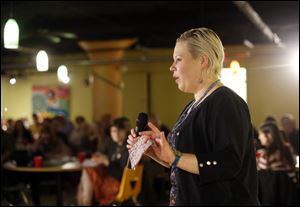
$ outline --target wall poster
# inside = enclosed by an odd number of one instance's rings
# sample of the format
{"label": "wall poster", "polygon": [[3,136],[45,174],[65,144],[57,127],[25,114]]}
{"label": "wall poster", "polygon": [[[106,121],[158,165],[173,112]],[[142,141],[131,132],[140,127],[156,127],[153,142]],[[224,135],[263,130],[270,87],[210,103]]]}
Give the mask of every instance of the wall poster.
{"label": "wall poster", "polygon": [[68,87],[62,86],[33,86],[32,89],[32,112],[35,113],[41,113],[43,117],[53,117],[57,115],[62,115],[66,117],[69,117],[70,112],[69,108],[70,96],[70,90]]}

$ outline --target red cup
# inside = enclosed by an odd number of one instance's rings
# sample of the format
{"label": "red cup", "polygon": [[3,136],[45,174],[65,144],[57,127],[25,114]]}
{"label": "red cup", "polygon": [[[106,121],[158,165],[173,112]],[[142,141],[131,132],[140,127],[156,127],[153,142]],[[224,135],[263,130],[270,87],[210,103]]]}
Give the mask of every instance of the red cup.
{"label": "red cup", "polygon": [[34,159],[34,166],[38,168],[41,167],[42,167],[42,158],[43,160],[42,156],[35,156]]}
{"label": "red cup", "polygon": [[260,158],[262,156],[262,152],[257,151],[256,154],[256,158]]}
{"label": "red cup", "polygon": [[85,159],[85,153],[83,152],[79,152],[78,154],[78,158],[81,164]]}

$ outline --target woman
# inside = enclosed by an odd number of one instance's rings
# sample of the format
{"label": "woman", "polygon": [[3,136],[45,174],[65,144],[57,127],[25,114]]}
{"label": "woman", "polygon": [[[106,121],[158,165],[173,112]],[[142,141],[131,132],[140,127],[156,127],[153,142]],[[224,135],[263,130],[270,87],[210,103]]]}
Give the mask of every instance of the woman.
{"label": "woman", "polygon": [[78,205],[92,205],[93,196],[101,205],[107,205],[113,202],[119,190],[119,187],[122,176],[123,170],[126,165],[128,157],[128,152],[126,148],[126,143],[125,141],[128,134],[126,123],[123,118],[118,118],[120,119],[116,119],[111,127],[111,139],[107,139],[107,141],[101,153],[93,155],[92,159],[95,166],[86,167],[83,169],[81,178],[78,190],[77,197]]}
{"label": "woman", "polygon": [[294,155],[292,146],[288,142],[284,141],[285,140],[285,134],[279,130],[275,123],[270,122],[262,125],[259,130],[259,138],[261,143],[264,148],[257,151],[257,164],[259,179],[259,198],[262,205],[299,205],[299,200],[298,196],[299,194],[299,176],[298,172],[295,167],[296,161]]}
{"label": "woman", "polygon": [[15,126],[13,133],[13,136],[16,141],[15,147],[16,145],[16,150],[28,150],[28,145],[33,144],[34,140],[30,131],[31,130],[26,129],[22,120],[21,119],[16,121]]}
{"label": "woman", "polygon": [[[257,175],[255,157],[255,152],[253,144],[253,130],[247,105],[240,97],[231,90],[220,83],[219,78],[224,58],[224,50],[220,39],[212,30],[205,28],[187,30],[177,40],[173,55],[174,61],[170,69],[178,87],[182,92],[194,94],[194,100],[188,103],[178,119],[167,140],[163,132],[152,124],[148,124],[151,130],[138,133],[140,135],[153,140],[154,144],[147,150],[145,154],[167,167],[171,167],[171,178],[170,205],[257,205]],[[136,135],[132,129],[128,139],[127,148],[131,148],[136,141]]]}
{"label": "woman", "polygon": [[67,157],[71,157],[71,151],[69,147],[64,142],[61,137],[57,136],[57,135],[50,126],[43,126],[40,132],[40,136],[36,143],[36,154],[40,154],[47,160],[62,160]]}
{"label": "woman", "polygon": [[27,166],[30,162],[31,161],[34,149],[34,140],[30,131],[25,127],[24,122],[20,119],[16,121],[13,132],[12,133],[12,144],[11,159],[15,160],[19,166]]}

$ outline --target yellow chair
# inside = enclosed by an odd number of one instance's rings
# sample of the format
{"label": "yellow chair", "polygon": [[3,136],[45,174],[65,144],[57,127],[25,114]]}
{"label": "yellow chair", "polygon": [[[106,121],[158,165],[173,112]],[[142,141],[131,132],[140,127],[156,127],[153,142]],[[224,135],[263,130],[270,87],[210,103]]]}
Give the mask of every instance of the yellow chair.
{"label": "yellow chair", "polygon": [[135,167],[135,169],[130,169],[127,167],[124,169],[120,185],[120,188],[115,200],[116,202],[121,203],[131,198],[133,202],[137,205],[139,205],[138,201],[137,203],[137,198],[139,194],[141,191],[142,186],[143,168],[144,166],[140,164]]}

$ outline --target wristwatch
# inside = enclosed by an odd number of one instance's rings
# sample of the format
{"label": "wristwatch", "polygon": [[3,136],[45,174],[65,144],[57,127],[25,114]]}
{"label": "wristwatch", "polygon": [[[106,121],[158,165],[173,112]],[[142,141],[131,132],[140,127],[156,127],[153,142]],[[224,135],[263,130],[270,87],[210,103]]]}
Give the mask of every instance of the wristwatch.
{"label": "wristwatch", "polygon": [[182,155],[182,152],[179,151],[173,148],[172,149],[175,155],[175,159],[171,165],[173,167],[177,167],[177,165]]}

